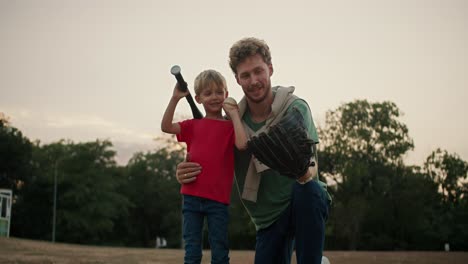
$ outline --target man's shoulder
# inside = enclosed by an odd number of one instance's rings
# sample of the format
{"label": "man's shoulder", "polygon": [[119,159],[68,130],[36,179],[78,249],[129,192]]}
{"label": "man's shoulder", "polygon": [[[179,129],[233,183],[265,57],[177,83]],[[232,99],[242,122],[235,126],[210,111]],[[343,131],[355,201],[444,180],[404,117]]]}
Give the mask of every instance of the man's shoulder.
{"label": "man's shoulder", "polygon": [[318,137],[318,136],[315,125],[313,119],[311,111],[308,104],[304,99],[298,98],[292,102],[289,106],[286,112],[288,112],[295,108],[299,111],[304,118],[305,123],[308,130],[311,138],[317,143],[319,142]]}
{"label": "man's shoulder", "polygon": [[289,111],[294,108],[296,108],[302,113],[310,112],[310,109],[308,104],[305,100],[301,98],[296,96],[294,100],[292,102],[288,107],[287,111]]}

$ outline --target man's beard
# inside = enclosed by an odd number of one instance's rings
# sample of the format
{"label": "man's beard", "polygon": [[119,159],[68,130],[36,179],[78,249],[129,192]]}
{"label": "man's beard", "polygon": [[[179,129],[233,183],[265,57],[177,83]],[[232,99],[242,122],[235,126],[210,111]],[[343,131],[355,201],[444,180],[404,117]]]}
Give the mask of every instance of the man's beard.
{"label": "man's beard", "polygon": [[258,90],[256,89],[261,89],[263,94],[262,95],[260,98],[254,97],[249,94],[250,93],[245,93],[245,95],[249,100],[250,101],[257,104],[263,102],[268,97],[269,93],[271,90],[271,86],[272,85],[268,84],[265,86],[261,85],[263,86],[256,87],[249,89],[246,90],[248,91],[253,89]]}

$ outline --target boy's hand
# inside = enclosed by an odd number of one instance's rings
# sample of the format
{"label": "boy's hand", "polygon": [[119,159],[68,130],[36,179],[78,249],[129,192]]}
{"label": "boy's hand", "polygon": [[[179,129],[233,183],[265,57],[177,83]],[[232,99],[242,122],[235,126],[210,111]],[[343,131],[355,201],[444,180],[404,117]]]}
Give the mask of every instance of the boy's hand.
{"label": "boy's hand", "polygon": [[176,83],[176,84],[173,91],[173,98],[177,99],[178,100],[179,100],[184,97],[188,95],[189,93],[189,91],[188,90],[184,92],[183,91],[182,92],[178,83]]}
{"label": "boy's hand", "polygon": [[223,108],[227,115],[232,119],[234,115],[239,115],[239,111],[237,103],[232,97],[228,97],[224,100],[223,104]]}

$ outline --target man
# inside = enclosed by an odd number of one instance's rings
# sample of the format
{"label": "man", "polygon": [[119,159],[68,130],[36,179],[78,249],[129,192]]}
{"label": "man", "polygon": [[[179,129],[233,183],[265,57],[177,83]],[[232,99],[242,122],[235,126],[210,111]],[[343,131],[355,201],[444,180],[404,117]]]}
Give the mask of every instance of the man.
{"label": "man", "polygon": [[[289,263],[295,246],[298,264],[321,263],[324,240],[325,221],[328,215],[328,196],[318,179],[318,165],[309,168],[306,174],[295,180],[282,175],[262,164],[246,151],[237,151],[235,157],[235,183],[242,198],[243,203],[256,227],[255,264]],[[254,38],[245,38],[235,43],[230,50],[230,66],[235,76],[237,82],[242,88],[245,96],[239,103],[239,109],[244,127],[249,136],[253,136],[265,131],[271,126],[279,121],[283,115],[294,108],[298,109],[304,118],[309,135],[315,144],[319,142],[309,107],[305,101],[293,95],[294,87],[271,87],[271,79],[273,68],[269,47],[264,41]],[[182,184],[188,184],[195,180],[201,169],[199,164],[191,162],[183,162],[178,165],[177,172],[177,179]]]}

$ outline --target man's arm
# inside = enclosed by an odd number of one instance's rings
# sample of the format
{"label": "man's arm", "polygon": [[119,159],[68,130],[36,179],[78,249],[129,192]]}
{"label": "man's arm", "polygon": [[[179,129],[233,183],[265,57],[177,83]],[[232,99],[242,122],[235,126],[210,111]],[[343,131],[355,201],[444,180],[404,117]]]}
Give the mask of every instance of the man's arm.
{"label": "man's arm", "polygon": [[305,175],[297,179],[298,183],[306,182],[310,179],[312,179],[318,176],[318,164],[317,149],[317,145],[319,141],[316,129],[310,109],[308,105],[304,100],[301,99],[296,101],[290,105],[288,111],[294,107],[299,110],[304,119],[307,130],[309,137],[315,142],[312,145],[314,156],[314,161],[315,165],[310,167],[307,171]]}
{"label": "man's arm", "polygon": [[317,150],[315,143],[312,147],[314,152],[314,166],[310,166],[306,172],[306,174],[301,177],[297,179],[297,183],[298,182],[303,184],[314,178],[319,175],[318,174]]}
{"label": "man's arm", "polygon": [[201,171],[201,165],[195,162],[190,162],[190,155],[188,154],[187,153],[186,160],[182,162],[177,165],[176,173],[176,177],[177,181],[181,184],[186,184],[192,182],[196,180],[197,176]]}

